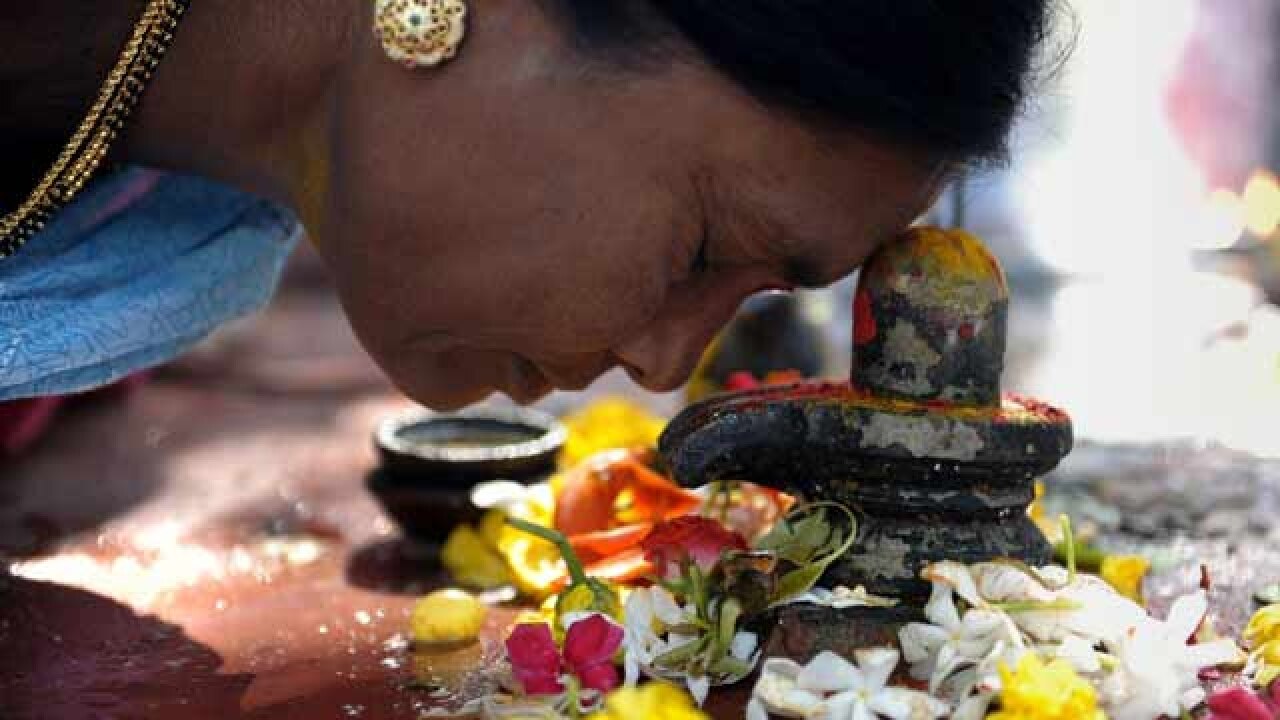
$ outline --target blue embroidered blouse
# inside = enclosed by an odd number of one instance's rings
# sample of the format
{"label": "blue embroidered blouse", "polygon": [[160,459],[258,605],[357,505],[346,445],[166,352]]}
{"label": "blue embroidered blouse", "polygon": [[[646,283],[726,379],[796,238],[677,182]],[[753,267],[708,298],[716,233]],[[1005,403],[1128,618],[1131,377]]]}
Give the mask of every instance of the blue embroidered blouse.
{"label": "blue embroidered blouse", "polygon": [[130,168],[96,182],[13,257],[0,261],[0,401],[88,390],[175,357],[223,323],[257,309],[269,299],[286,258],[301,232],[295,217],[276,205],[206,180]]}

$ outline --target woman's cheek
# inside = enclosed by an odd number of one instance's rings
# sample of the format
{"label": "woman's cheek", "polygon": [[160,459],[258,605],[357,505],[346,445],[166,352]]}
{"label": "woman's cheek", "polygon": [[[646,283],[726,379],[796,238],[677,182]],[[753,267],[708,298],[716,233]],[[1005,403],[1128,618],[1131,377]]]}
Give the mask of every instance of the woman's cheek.
{"label": "woman's cheek", "polygon": [[595,288],[582,293],[580,301],[573,301],[573,309],[561,319],[563,328],[571,331],[573,345],[581,352],[608,350],[623,339],[633,335],[652,323],[660,314],[670,298],[671,290],[665,283],[665,278],[656,277],[637,268],[633,272],[609,281],[597,283]]}

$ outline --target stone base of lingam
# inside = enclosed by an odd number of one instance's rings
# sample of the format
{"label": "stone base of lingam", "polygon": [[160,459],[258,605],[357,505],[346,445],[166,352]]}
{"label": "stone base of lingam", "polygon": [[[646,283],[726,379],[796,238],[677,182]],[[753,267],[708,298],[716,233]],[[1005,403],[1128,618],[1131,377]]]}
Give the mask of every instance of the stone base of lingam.
{"label": "stone base of lingam", "polygon": [[[856,296],[852,378],[848,382],[806,382],[719,395],[690,406],[670,423],[659,444],[674,478],[689,487],[727,480],[761,484],[798,495],[803,501],[840,503],[858,517],[857,540],[847,554],[829,566],[822,585],[863,586],[872,593],[900,598],[905,604],[901,610],[879,611],[885,622],[922,605],[930,586],[919,574],[927,564],[944,559],[969,563],[1007,556],[1036,566],[1050,560],[1051,548],[1026,516],[1037,478],[1051,470],[1072,448],[1072,426],[1065,412],[1036,400],[1000,392],[1009,291],[999,264],[975,237],[962,232],[917,228],[883,247],[864,266]],[[881,625],[865,608],[838,610],[797,606],[781,610],[775,642],[807,650],[858,646]],[[817,637],[804,626],[823,628]]]}

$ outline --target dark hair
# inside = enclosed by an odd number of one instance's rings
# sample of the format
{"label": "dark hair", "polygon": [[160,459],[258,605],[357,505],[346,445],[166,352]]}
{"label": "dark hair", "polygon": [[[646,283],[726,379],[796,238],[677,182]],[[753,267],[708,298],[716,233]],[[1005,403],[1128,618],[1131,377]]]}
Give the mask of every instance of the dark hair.
{"label": "dark hair", "polygon": [[759,98],[835,124],[856,127],[887,140],[958,162],[1002,157],[1010,126],[1021,108],[1033,78],[1037,51],[1049,34],[1052,0],[642,0],[664,22],[656,23],[629,0],[555,0],[569,15],[581,40],[596,51],[650,45],[661,33],[658,24],[677,31],[720,69]]}

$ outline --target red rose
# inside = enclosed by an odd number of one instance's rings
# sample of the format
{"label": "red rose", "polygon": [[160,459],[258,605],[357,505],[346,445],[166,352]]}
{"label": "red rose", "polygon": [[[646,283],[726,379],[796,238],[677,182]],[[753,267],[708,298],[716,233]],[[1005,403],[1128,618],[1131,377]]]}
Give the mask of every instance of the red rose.
{"label": "red rose", "polygon": [[686,516],[658,524],[642,543],[647,559],[653,563],[662,577],[670,579],[680,576],[684,562],[692,562],[704,571],[709,571],[725,551],[732,550],[746,551],[748,547],[746,540],[741,534],[727,529],[717,521],[701,516]]}

